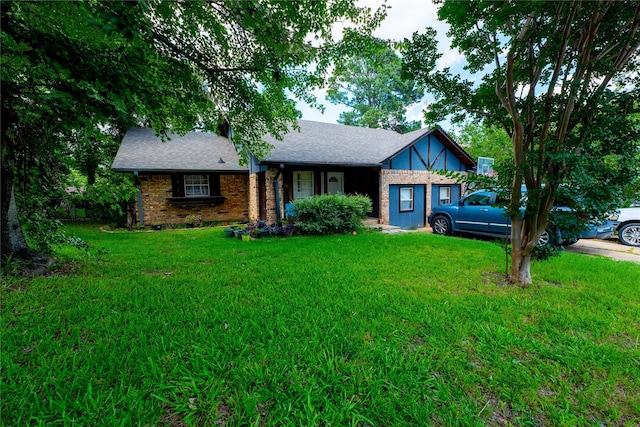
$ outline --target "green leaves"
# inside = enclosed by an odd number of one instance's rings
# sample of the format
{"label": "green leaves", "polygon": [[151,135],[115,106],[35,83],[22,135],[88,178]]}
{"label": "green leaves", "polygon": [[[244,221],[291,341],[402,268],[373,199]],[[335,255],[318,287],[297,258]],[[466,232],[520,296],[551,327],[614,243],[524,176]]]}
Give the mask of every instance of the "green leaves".
{"label": "green leaves", "polygon": [[420,127],[420,122],[406,122],[405,112],[407,108],[421,99],[424,89],[411,77],[402,73],[402,61],[388,41],[366,37],[350,31],[346,41],[359,48],[358,55],[337,64],[334,72],[329,81],[327,99],[336,104],[343,104],[351,108],[349,112],[342,113],[338,122],[342,124],[365,127],[391,129],[401,133],[412,131]]}

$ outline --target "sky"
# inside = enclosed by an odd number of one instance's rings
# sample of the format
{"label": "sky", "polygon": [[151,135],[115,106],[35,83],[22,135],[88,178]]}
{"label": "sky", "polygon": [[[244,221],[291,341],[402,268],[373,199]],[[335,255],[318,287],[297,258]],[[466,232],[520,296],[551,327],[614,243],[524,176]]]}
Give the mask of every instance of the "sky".
{"label": "sky", "polygon": [[[437,7],[429,0],[388,0],[387,5],[391,7],[388,9],[386,18],[374,33],[377,38],[400,40],[411,37],[414,32],[424,32],[426,27],[433,27],[438,32],[439,49],[443,56],[438,62],[438,67],[449,67],[454,68],[463,64],[464,59],[458,52],[450,50],[446,35],[448,24],[437,21]],[[344,106],[331,104],[325,97],[326,91],[314,91],[319,102],[326,107],[324,114],[317,109],[311,107],[301,101],[296,104],[303,115],[302,119],[331,123],[336,123],[341,112],[349,110]],[[418,120],[422,122],[422,115],[421,111],[426,103],[422,102],[415,105],[407,111],[407,120]],[[374,10],[382,4],[383,0],[360,0],[358,4],[370,7]]]}

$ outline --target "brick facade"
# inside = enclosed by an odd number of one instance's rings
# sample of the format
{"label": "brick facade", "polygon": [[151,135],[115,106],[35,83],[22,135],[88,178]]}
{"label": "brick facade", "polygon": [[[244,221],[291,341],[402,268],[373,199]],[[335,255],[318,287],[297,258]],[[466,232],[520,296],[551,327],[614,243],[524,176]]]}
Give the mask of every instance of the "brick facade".
{"label": "brick facade", "polygon": [[379,222],[382,224],[389,224],[389,185],[401,185],[405,184],[412,185],[426,185],[426,214],[429,215],[431,211],[432,201],[432,184],[456,184],[455,180],[430,171],[394,170],[381,170],[380,181],[380,215]]}
{"label": "brick facade", "polygon": [[[263,174],[251,174],[249,179],[250,185],[249,217],[251,221],[259,219],[265,220],[269,223],[274,223],[278,222],[273,182],[279,169],[270,168]],[[280,194],[280,209],[281,215],[284,215],[283,192],[283,176],[281,173],[278,179],[278,183]],[[260,179],[264,178],[265,200],[260,201],[259,191]],[[260,203],[264,204],[266,214],[266,218],[260,218]]]}
{"label": "brick facade", "polygon": [[258,174],[254,173],[249,175],[249,191],[248,198],[249,196],[248,208],[248,212],[249,220],[253,222],[259,218],[259,199]]}
{"label": "brick facade", "polygon": [[[249,196],[250,192],[249,177],[248,173],[221,173],[220,178],[220,194],[226,198],[223,203],[212,206],[205,205],[183,208],[172,204],[168,199],[172,196],[172,179],[170,174],[139,174],[144,218],[144,222],[146,226],[153,224],[183,224],[187,215],[192,214],[202,217],[202,221],[235,222],[246,222],[249,218]],[[136,198],[136,211],[140,208]],[[140,220],[139,212],[136,212],[138,220]]]}

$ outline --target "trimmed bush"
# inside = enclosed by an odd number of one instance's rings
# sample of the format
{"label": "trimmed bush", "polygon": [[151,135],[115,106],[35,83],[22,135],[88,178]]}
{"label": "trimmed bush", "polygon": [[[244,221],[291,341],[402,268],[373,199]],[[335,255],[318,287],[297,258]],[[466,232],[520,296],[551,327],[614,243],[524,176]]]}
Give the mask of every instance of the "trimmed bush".
{"label": "trimmed bush", "polygon": [[293,204],[295,215],[293,219],[295,225],[301,233],[321,235],[347,233],[361,228],[368,212],[371,212],[372,202],[368,197],[360,195],[319,195],[311,198],[296,200]]}

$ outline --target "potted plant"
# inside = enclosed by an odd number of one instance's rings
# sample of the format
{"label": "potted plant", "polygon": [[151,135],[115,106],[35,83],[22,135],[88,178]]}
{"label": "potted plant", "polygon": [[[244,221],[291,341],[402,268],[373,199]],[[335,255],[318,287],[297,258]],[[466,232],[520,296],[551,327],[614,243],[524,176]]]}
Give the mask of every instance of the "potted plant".
{"label": "potted plant", "polygon": [[153,230],[161,230],[163,225],[161,222],[155,222],[157,223],[152,223],[151,228]]}
{"label": "potted plant", "polygon": [[224,233],[225,237],[235,237],[234,232],[239,229],[239,227],[237,223],[235,223],[225,228],[224,229]]}
{"label": "potted plant", "polygon": [[268,236],[269,232],[268,228],[262,228],[256,227],[251,231],[251,235],[256,238],[261,238],[265,236]]}

